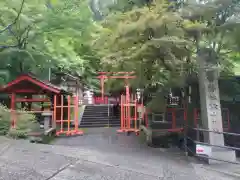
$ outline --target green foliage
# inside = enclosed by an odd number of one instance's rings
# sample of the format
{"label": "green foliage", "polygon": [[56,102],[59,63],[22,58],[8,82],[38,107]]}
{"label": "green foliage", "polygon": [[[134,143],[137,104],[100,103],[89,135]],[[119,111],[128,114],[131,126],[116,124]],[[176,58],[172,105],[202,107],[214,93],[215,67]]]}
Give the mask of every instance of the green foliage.
{"label": "green foliage", "polygon": [[136,87],[144,87],[145,89],[152,86],[158,86],[160,88],[168,88],[172,83],[175,76],[179,79],[174,81],[174,84],[178,83],[181,87],[181,85],[185,76],[184,68],[187,63],[186,58],[189,54],[188,47],[191,45],[185,37],[184,20],[179,13],[170,11],[168,9],[168,5],[163,1],[158,1],[157,3],[143,7],[135,8],[124,13],[120,12],[114,14],[110,14],[102,23],[98,30],[94,43],[95,48],[98,50],[98,54],[102,57],[102,63],[105,69],[109,71],[135,71],[136,73],[137,79],[131,82],[131,86]]}
{"label": "green foliage", "polygon": [[10,122],[10,114],[9,110],[5,107],[1,105],[0,106],[0,135],[6,135],[8,132],[10,128],[11,123]]}
{"label": "green foliage", "polygon": [[[214,1],[210,1],[203,3],[185,3],[182,10],[182,15],[188,22],[189,26],[187,26],[186,30],[188,37],[194,44],[194,54],[200,47],[209,47],[213,49],[217,54],[219,58],[219,62],[221,66],[221,70],[229,73],[233,72],[232,55],[239,51],[237,49],[237,44],[236,36],[236,32],[239,28],[239,20],[238,22],[240,2],[239,0],[216,0]],[[191,59],[194,60],[194,58]]]}
{"label": "green foliage", "polygon": [[126,12],[132,10],[133,7],[141,7],[150,3],[152,1],[150,0],[116,0],[114,3],[109,6],[108,7],[108,13],[113,12],[119,11],[124,12]]}
{"label": "green foliage", "polygon": [[10,80],[11,80],[21,73],[31,72],[35,74],[40,78],[47,79],[49,67],[54,71],[60,71],[69,73],[73,75],[88,77],[91,72],[95,71],[95,64],[99,64],[99,62],[87,41],[90,37],[90,33],[93,26],[92,15],[90,10],[88,7],[88,1],[86,0],[81,1],[77,0],[68,1],[68,0],[59,1],[49,0],[3,0],[0,4],[0,12],[2,16],[0,18],[0,51],[1,69],[6,70],[10,73]]}
{"label": "green foliage", "polygon": [[[101,59],[102,66],[107,71],[135,71],[137,77],[134,81],[130,81],[132,87],[144,88],[146,94],[155,92],[158,97],[155,98],[156,102],[150,102],[149,106],[160,107],[165,106],[165,100],[163,94],[171,87],[180,87],[185,86],[186,79],[190,76],[197,77],[196,52],[203,47],[210,47],[217,53],[221,74],[225,76],[234,74],[234,66],[239,62],[238,49],[239,39],[237,34],[239,27],[237,19],[239,12],[240,0],[224,0],[210,1],[202,3],[191,1],[166,1],[162,0],[146,1],[135,0],[133,4],[128,1],[118,1],[110,7],[107,12],[108,16],[100,23],[93,37],[93,45]],[[110,80],[107,86],[111,89],[120,89],[124,85],[114,80]],[[160,105],[157,99],[162,99]]]}
{"label": "green foliage", "polygon": [[161,113],[166,111],[167,101],[165,97],[164,99],[164,94],[162,93],[157,94],[149,103],[148,102],[147,108],[152,110],[150,111],[156,113]]}
{"label": "green foliage", "polygon": [[27,138],[29,132],[31,132],[33,128],[35,128],[37,124],[35,118],[35,116],[27,112],[21,111],[16,111],[17,115],[16,128],[10,128],[11,124],[11,114],[10,110],[5,107],[1,105],[0,106],[0,135],[7,135],[13,138]]}
{"label": "green foliage", "polygon": [[[104,1],[92,0],[70,0],[1,0],[0,5],[0,59],[1,63],[0,76],[0,85],[11,80],[21,73],[31,72],[43,79],[47,79],[49,67],[53,72],[62,71],[73,75],[82,76],[82,80],[97,91],[100,83],[96,79],[96,71],[108,71],[112,72],[123,71],[134,71],[137,78],[129,82],[132,88],[144,88],[145,93],[154,92],[161,98],[171,87],[183,87],[189,75],[196,75],[196,53],[202,47],[210,47],[218,54],[221,73],[225,75],[233,74],[239,69],[234,69],[235,64],[239,64],[239,49],[240,45],[238,17],[240,4],[239,0],[219,0],[202,3],[192,1],[160,0],[108,0]],[[123,88],[125,82],[117,80],[108,80],[107,85],[108,90],[118,90]],[[93,22],[91,9],[92,8],[94,14],[104,19],[100,22]],[[161,100],[164,107],[165,102]]]}

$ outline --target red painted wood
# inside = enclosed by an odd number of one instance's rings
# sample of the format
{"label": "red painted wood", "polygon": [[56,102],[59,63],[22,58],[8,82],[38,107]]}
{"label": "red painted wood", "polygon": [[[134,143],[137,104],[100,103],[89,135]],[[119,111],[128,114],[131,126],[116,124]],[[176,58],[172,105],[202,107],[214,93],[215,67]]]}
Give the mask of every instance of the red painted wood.
{"label": "red painted wood", "polygon": [[20,76],[6,85],[2,90],[2,91],[9,92],[10,89],[13,92],[17,91],[19,89],[14,88],[15,85],[21,84],[22,81],[27,81],[32,83],[41,88],[54,93],[59,94],[61,90],[56,88],[51,87],[45,83],[36,79],[35,79],[28,75],[24,75]]}
{"label": "red painted wood", "polygon": [[[137,77],[135,76],[130,76],[128,75],[133,74],[136,72],[98,72],[100,73],[97,73],[101,75],[96,77],[99,78],[101,82],[101,96],[103,103],[104,101],[104,80],[107,79],[125,79],[126,82],[126,93],[130,90],[127,90],[128,89],[130,88],[127,88],[128,84],[127,80],[129,79],[133,79]],[[128,74],[124,76],[119,76],[119,74]]]}
{"label": "red painted wood", "polygon": [[50,102],[50,100],[45,98],[46,99],[42,98],[30,99],[22,98],[18,98],[17,97],[16,102]]}
{"label": "red painted wood", "polygon": [[38,93],[38,91],[29,89],[17,89],[13,91],[16,93],[29,93],[33,94]]}
{"label": "red painted wood", "polygon": [[108,104],[108,97],[103,97],[105,98],[99,97],[93,97],[93,100],[94,104]]}
{"label": "red painted wood", "polygon": [[11,114],[11,124],[12,128],[15,128],[16,122],[15,106],[15,95],[16,94],[12,93],[11,98],[11,111],[10,116]]}

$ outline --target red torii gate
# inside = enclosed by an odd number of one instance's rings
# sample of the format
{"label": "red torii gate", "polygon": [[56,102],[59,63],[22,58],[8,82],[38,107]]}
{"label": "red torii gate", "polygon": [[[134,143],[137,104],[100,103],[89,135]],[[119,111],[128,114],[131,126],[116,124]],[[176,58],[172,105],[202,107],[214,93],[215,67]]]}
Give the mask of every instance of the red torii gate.
{"label": "red torii gate", "polygon": [[[130,94],[128,79],[133,79],[137,77],[135,76],[130,76],[136,72],[99,72],[100,75],[97,77],[100,79],[101,85],[101,98],[103,103],[105,98],[104,95],[104,80],[107,79],[125,79],[125,89],[126,93],[124,97],[124,95],[121,95],[121,128],[116,132],[134,132],[137,134],[139,133],[139,129],[137,126],[137,109],[138,105],[137,104],[137,99],[135,95],[135,99],[131,103]],[[131,112],[131,108],[134,108],[134,115],[132,118]],[[131,125],[131,121],[133,120],[136,122],[133,124],[133,128]]]}
{"label": "red torii gate", "polygon": [[128,79],[133,79],[137,77],[135,76],[129,76],[131,75],[135,73],[136,72],[99,72],[99,76],[98,77],[96,77],[100,79],[101,87],[101,98],[103,103],[104,101],[104,83],[105,79],[125,79],[126,86],[125,84],[126,91],[126,94],[127,98],[130,98],[129,88]]}

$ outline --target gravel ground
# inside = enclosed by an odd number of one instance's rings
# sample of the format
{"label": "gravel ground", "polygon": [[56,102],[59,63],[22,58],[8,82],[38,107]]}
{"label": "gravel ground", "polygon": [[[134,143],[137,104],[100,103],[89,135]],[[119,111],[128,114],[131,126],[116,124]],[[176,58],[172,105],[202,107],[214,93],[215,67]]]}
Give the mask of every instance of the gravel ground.
{"label": "gravel ground", "polygon": [[0,179],[5,180],[176,180],[236,180],[232,177],[228,176],[203,168],[199,165],[188,160],[180,153],[174,149],[167,151],[163,149],[153,148],[149,148],[139,140],[136,136],[116,135],[115,129],[90,129],[84,136],[63,138],[55,140],[54,145],[32,144],[27,141],[19,140],[17,141],[0,138]]}

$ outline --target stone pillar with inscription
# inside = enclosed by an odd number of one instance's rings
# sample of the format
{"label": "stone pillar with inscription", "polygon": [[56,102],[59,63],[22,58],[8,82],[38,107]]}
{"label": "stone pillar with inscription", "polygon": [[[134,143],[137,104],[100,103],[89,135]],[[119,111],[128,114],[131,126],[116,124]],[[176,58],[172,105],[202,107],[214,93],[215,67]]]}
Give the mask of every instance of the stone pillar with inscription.
{"label": "stone pillar with inscription", "polygon": [[[203,126],[203,128],[212,131],[219,132],[223,132],[222,117],[220,99],[218,82],[219,74],[219,70],[217,61],[217,57],[215,53],[212,49],[208,48],[204,48],[199,51],[197,60],[199,71],[198,70],[199,88],[200,95],[201,113],[201,119]],[[229,150],[223,149],[225,148],[221,148],[211,147],[212,151],[211,155],[213,158],[231,161],[235,161],[236,159],[235,151]],[[224,146],[224,138],[223,134],[211,132],[208,133],[204,133],[204,141],[212,145]],[[209,163],[216,163],[222,161],[211,161],[210,159]]]}

